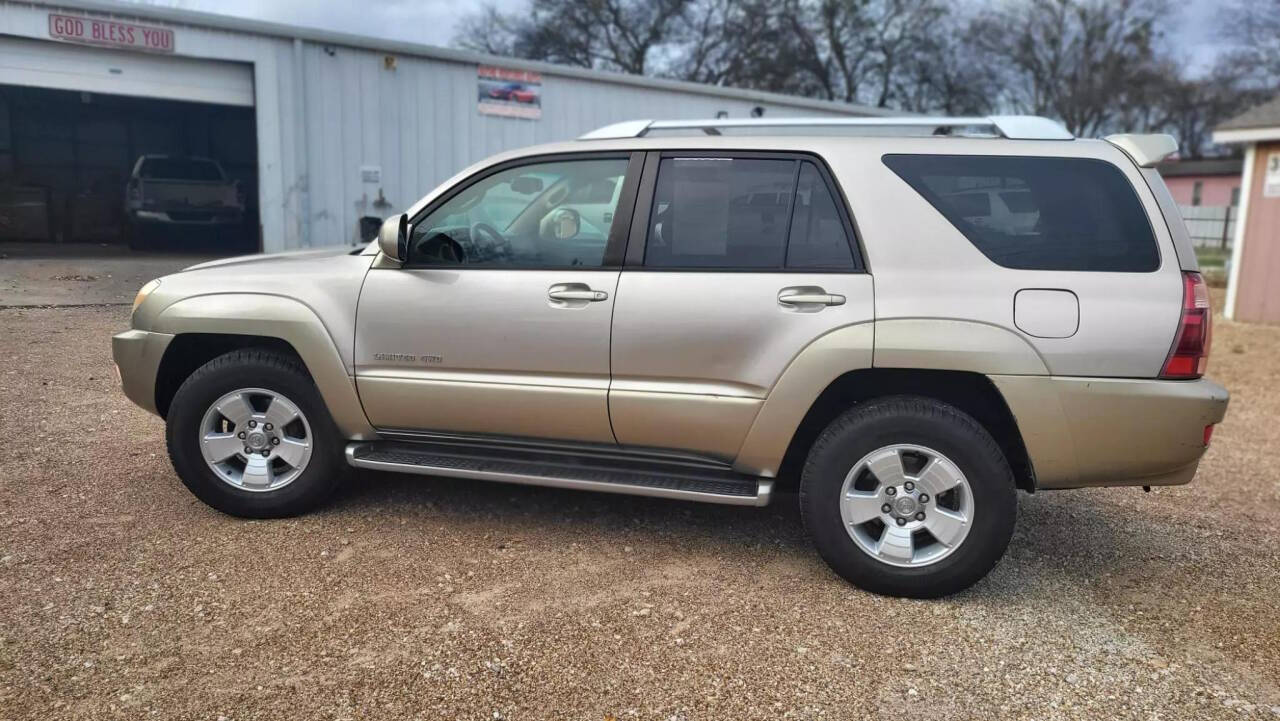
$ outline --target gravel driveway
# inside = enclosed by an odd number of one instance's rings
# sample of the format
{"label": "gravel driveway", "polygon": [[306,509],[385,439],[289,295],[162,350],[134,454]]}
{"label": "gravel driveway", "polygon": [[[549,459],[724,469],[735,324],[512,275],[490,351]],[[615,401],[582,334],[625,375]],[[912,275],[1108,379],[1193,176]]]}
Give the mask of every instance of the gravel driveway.
{"label": "gravel driveway", "polygon": [[127,324],[127,307],[0,310],[0,701],[0,718],[394,719],[691,719],[1280,718],[1280,385],[1280,329],[1218,323],[1211,372],[1234,392],[1232,405],[1194,484],[1170,490],[1110,489],[1021,496],[1016,537],[1003,563],[975,589],[939,602],[874,597],[846,585],[825,567],[802,535],[793,494],[762,510],[458,481],[371,475],[349,485],[325,511],[295,520],[247,523],[208,510],[180,486],[165,455],[162,422],[131,406],[118,391],[109,355],[109,335]]}

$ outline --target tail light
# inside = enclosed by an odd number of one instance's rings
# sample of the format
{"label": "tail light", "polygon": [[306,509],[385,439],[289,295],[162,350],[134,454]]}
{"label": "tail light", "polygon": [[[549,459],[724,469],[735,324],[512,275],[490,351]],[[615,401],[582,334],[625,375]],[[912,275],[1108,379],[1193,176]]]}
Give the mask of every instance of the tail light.
{"label": "tail light", "polygon": [[1212,333],[1211,311],[1208,288],[1201,274],[1196,272],[1183,272],[1183,302],[1178,330],[1168,357],[1159,376],[1166,379],[1194,379],[1203,376],[1207,365]]}

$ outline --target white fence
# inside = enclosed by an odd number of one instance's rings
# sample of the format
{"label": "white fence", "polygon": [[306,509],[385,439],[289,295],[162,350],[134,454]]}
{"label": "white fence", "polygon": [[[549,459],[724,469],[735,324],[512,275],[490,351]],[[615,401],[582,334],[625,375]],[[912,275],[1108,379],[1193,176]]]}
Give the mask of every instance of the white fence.
{"label": "white fence", "polygon": [[1231,206],[1198,206],[1180,205],[1179,210],[1195,247],[1212,247],[1226,249],[1231,247],[1238,210]]}

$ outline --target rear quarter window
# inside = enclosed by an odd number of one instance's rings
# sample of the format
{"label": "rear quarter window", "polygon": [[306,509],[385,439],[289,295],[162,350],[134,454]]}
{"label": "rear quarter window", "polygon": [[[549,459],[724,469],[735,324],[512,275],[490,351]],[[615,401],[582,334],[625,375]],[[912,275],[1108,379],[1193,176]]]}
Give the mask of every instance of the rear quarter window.
{"label": "rear quarter window", "polygon": [[1159,267],[1160,259],[1151,225],[1135,191],[1119,168],[1096,159],[1002,156],[911,155],[884,155],[882,161],[945,217],[992,262],[1012,269],[1117,272],[1152,272]]}

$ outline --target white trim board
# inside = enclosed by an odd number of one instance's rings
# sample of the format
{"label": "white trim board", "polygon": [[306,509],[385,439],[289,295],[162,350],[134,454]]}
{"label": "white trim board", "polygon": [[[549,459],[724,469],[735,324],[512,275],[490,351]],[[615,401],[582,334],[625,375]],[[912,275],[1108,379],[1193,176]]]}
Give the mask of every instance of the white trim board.
{"label": "white trim board", "polygon": [[1229,130],[1217,130],[1212,133],[1213,142],[1219,144],[1229,144],[1265,141],[1280,140],[1280,126],[1276,127]]}
{"label": "white trim board", "polygon": [[1224,318],[1234,319],[1235,306],[1248,217],[1249,201],[1251,196],[1256,152],[1256,144],[1249,144],[1246,149],[1243,167],[1239,210],[1234,231],[1233,245],[1230,262],[1231,264],[1226,292],[1224,311]]}
{"label": "white trim board", "polygon": [[61,41],[2,36],[0,40],[0,76],[5,84],[65,90],[251,107],[255,104],[253,70],[252,64],[143,53],[134,51],[81,46]]}

